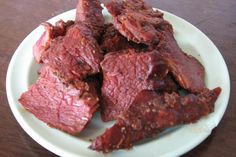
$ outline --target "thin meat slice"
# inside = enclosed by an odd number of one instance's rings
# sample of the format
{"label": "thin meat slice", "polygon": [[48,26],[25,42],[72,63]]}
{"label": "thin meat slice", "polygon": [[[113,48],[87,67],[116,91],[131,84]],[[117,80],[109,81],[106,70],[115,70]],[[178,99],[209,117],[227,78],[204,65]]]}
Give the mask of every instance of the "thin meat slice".
{"label": "thin meat slice", "polygon": [[183,52],[179,47],[172,33],[168,31],[163,31],[164,37],[165,37],[160,44],[158,48],[158,49],[165,60],[166,60],[171,72],[181,87],[195,93],[199,93],[200,92],[206,88],[204,82],[205,72],[204,68],[200,62],[195,58]]}
{"label": "thin meat slice", "polygon": [[99,0],[79,0],[77,5],[76,12],[76,22],[81,22],[87,25],[92,31],[95,38],[98,39],[100,36],[104,28],[104,18],[102,14],[102,8]]}
{"label": "thin meat slice", "polygon": [[69,28],[63,40],[63,45],[68,52],[75,57],[76,57],[77,61],[82,64],[84,63],[88,64],[91,71],[91,74],[95,74],[99,72],[100,72],[100,63],[103,59],[103,53],[100,48],[97,42],[93,36],[92,31],[87,27],[88,26],[78,22]]}
{"label": "thin meat slice", "polygon": [[96,110],[98,106],[98,97],[93,83],[79,81],[75,81],[72,83],[65,83],[61,81],[55,73],[53,68],[45,64],[41,70],[40,76],[36,83],[30,87],[28,91],[22,94],[19,100],[23,107],[30,112],[39,119],[46,123],[50,126],[61,130],[71,134],[76,134],[82,131],[91,119],[93,114]]}
{"label": "thin meat slice", "polygon": [[152,91],[144,91],[140,93],[132,104],[123,114],[119,116],[114,126],[107,130],[100,136],[95,139],[92,143],[90,147],[91,149],[99,151],[108,152],[119,149],[128,149],[132,147],[134,143],[139,141],[145,138],[152,137],[167,128],[177,125],[181,124],[194,123],[202,117],[207,115],[214,111],[214,104],[217,98],[221,91],[220,87],[213,90],[206,90],[201,93],[197,95],[191,94],[184,96],[180,96],[175,93],[169,94],[165,93],[161,95],[156,93]]}
{"label": "thin meat slice", "polygon": [[146,6],[144,2],[141,0],[135,0],[125,1],[119,0],[117,1],[113,1],[106,4],[105,3],[106,7],[113,17],[113,23],[117,30],[129,40],[131,40],[137,43],[144,43],[148,45],[158,44],[160,40],[161,36],[161,33],[156,29],[158,28],[162,28],[159,26],[164,25],[168,25],[169,28],[172,29],[171,25],[166,21],[163,18],[163,14],[157,10],[154,10],[150,7]]}
{"label": "thin meat slice", "polygon": [[114,24],[109,24],[105,25],[105,30],[103,36],[102,35],[100,46],[104,53],[119,51],[132,48],[136,49],[141,51],[147,49],[147,46],[143,44],[137,44],[131,41],[128,41],[124,36],[120,34],[118,30],[117,31],[113,25]]}
{"label": "thin meat slice", "polygon": [[144,53],[136,53],[134,49],[129,49],[122,52],[115,53],[111,53],[105,56],[105,59],[101,62],[101,66],[103,71],[103,85],[101,90],[102,92],[102,117],[103,121],[107,121],[116,119],[119,115],[129,107],[133,101],[137,94],[143,90],[173,90],[176,88],[175,84],[165,81],[168,73],[168,69],[164,61],[160,55],[155,51],[148,52]]}
{"label": "thin meat slice", "polygon": [[43,53],[49,48],[53,39],[59,36],[64,36],[67,30],[70,26],[74,24],[74,21],[70,21],[64,22],[63,20],[59,20],[61,21],[56,22],[55,26],[47,22],[42,23],[41,25],[44,26],[45,31],[44,32],[39,39],[35,44],[33,47],[33,54],[36,61],[36,62],[41,63],[43,63],[42,62],[41,58]]}

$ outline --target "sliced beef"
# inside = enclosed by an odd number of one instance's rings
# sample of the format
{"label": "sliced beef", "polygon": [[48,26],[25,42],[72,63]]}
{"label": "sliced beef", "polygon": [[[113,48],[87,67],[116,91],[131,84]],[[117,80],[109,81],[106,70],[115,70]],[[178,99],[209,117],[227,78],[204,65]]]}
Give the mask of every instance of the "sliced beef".
{"label": "sliced beef", "polygon": [[75,79],[83,79],[90,75],[97,74],[100,70],[100,63],[103,58],[102,52],[97,42],[94,38],[89,28],[85,25],[81,23],[76,23],[68,29],[66,35],[62,37],[58,37],[52,41],[50,48],[43,54],[42,59],[44,63],[48,63],[52,67],[57,70],[58,75],[64,80],[69,82]]}
{"label": "sliced beef", "polygon": [[154,11],[151,7],[146,6],[142,0],[133,0],[125,1],[120,0],[116,1],[113,1],[106,4],[106,7],[113,17],[113,23],[117,30],[129,40],[131,40],[137,43],[144,43],[148,45],[156,44],[159,43],[161,37],[161,33],[157,30],[157,28],[161,28],[160,25],[167,25],[172,29],[170,24],[166,21],[163,18],[163,14],[158,11],[159,10]]}
{"label": "sliced beef", "polygon": [[42,62],[41,58],[43,53],[49,48],[51,43],[53,39],[59,36],[64,36],[67,30],[70,26],[74,24],[74,21],[70,21],[65,22],[61,20],[57,22],[56,22],[55,26],[47,22],[42,23],[42,27],[43,25],[45,30],[44,32],[39,39],[35,44],[33,47],[33,54],[35,58],[35,59],[38,63],[42,63]]}
{"label": "sliced beef", "polygon": [[105,53],[118,51],[130,48],[132,47],[128,40],[117,31],[112,24],[107,24],[106,27],[104,35],[102,36],[101,43],[101,48]]}
{"label": "sliced beef", "polygon": [[171,24],[163,19],[163,15],[159,11],[155,11],[151,8],[146,6],[142,0],[132,0],[128,1],[113,1],[107,4],[106,6],[114,18],[114,25],[119,32],[131,40],[138,43],[142,42],[148,45],[154,49],[158,48],[159,51],[163,52],[163,55],[166,59],[171,71],[178,82],[183,88],[196,93],[201,92],[205,88],[204,79],[204,69],[202,65],[195,58],[184,53],[179,47],[174,38]]}
{"label": "sliced beef", "polygon": [[92,31],[95,38],[98,39],[100,36],[104,28],[104,18],[102,14],[102,8],[99,0],[79,0],[77,5],[76,12],[76,22],[81,22],[87,25]]}
{"label": "sliced beef", "polygon": [[92,143],[90,147],[91,149],[99,151],[108,152],[119,149],[128,149],[132,147],[134,143],[141,140],[145,138],[152,137],[165,129],[176,125],[196,122],[198,120],[202,117],[207,115],[214,111],[214,104],[217,98],[221,91],[220,87],[211,91],[207,90],[203,91],[202,93],[197,95],[191,94],[182,97],[175,93],[169,94],[165,93],[161,95],[156,93],[152,91],[144,91],[140,93],[130,107],[121,115],[119,117],[114,126],[106,130],[105,133],[95,139]]}
{"label": "sliced beef", "polygon": [[163,31],[164,37],[165,37],[162,41],[158,47],[158,48],[162,55],[165,60],[166,60],[171,72],[176,80],[177,80],[180,86],[192,92],[197,93],[201,92],[205,87],[204,79],[204,75],[205,73],[204,68],[200,62],[195,58],[183,52],[179,47],[172,33],[168,31]]}
{"label": "sliced beef", "polygon": [[113,25],[114,24],[107,24],[105,27],[105,32],[102,37],[100,46],[101,48],[105,53],[119,51],[127,49],[132,48],[142,51],[147,49],[147,46],[143,44],[137,44],[131,41],[128,41],[124,36],[120,34],[118,30],[117,31]]}
{"label": "sliced beef", "polygon": [[85,63],[87,62],[77,60],[77,57],[74,56],[69,53],[63,45],[63,37],[58,37],[52,41],[50,48],[44,53],[42,57],[42,61],[47,64],[52,68],[54,69],[54,73],[64,82],[72,82],[75,80],[80,80],[85,78],[93,72],[89,64]]}
{"label": "sliced beef", "polygon": [[65,83],[61,81],[55,73],[53,68],[45,64],[41,70],[40,76],[36,83],[30,87],[28,91],[22,94],[19,101],[25,109],[32,113],[39,119],[46,123],[50,126],[72,134],[76,134],[82,131],[92,117],[98,106],[98,98],[96,92],[95,87],[93,83],[88,83],[80,81],[75,81],[72,83]]}
{"label": "sliced beef", "polygon": [[84,62],[90,66],[93,75],[94,74],[100,72],[100,62],[102,61],[103,57],[103,53],[100,48],[97,42],[94,38],[91,31],[87,26],[82,23],[77,23],[71,27],[70,28],[66,34],[63,40],[63,45],[70,54],[76,57],[78,62]]}
{"label": "sliced beef", "polygon": [[103,76],[102,97],[102,119],[105,121],[116,119],[118,115],[128,108],[138,93],[143,90],[174,90],[176,86],[168,80],[164,80],[167,78],[168,69],[162,57],[155,51],[148,52],[144,53],[136,53],[134,49],[129,49],[122,52],[115,53],[106,55],[104,60],[102,61],[101,65],[103,72]]}

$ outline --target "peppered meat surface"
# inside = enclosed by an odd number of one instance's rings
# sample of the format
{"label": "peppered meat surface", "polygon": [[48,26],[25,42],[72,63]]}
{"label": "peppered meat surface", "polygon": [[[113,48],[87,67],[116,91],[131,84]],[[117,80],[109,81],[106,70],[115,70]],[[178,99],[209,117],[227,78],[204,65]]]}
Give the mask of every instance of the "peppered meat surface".
{"label": "peppered meat surface", "polygon": [[101,37],[101,41],[100,46],[103,51],[104,52],[106,53],[119,51],[131,48],[133,48],[141,51],[147,49],[147,46],[143,44],[138,44],[131,41],[128,41],[124,36],[120,34],[118,30],[117,31],[113,25],[114,24],[106,24],[105,26],[105,30],[103,36]]}
{"label": "peppered meat surface", "polygon": [[80,80],[92,73],[90,66],[85,62],[78,62],[77,58],[69,53],[63,45],[63,37],[59,37],[55,39],[54,39],[49,49],[43,54],[42,59],[44,63],[49,65],[50,67],[54,69],[54,73],[64,82],[72,82],[75,80]]}
{"label": "peppered meat surface", "polygon": [[55,74],[54,69],[49,66],[45,64],[40,71],[40,75],[39,78],[35,84],[29,87],[29,90],[21,95],[19,101],[25,109],[32,113],[39,119],[46,123],[50,126],[61,130],[71,134],[76,134],[82,131],[92,117],[98,106],[98,99],[94,84],[89,82],[75,81],[72,83],[65,83],[61,81],[59,77]]}
{"label": "peppered meat surface", "polygon": [[37,63],[44,63],[38,73],[39,77],[35,84],[31,85],[28,90],[22,94],[19,100],[23,107],[36,117],[50,126],[56,128],[73,135],[80,133],[90,121],[93,115],[101,104],[101,117],[103,121],[116,120],[116,124],[94,140],[89,148],[97,151],[108,152],[120,149],[129,149],[137,142],[145,138],[152,137],[172,126],[196,122],[196,121],[214,111],[214,104],[221,91],[220,87],[210,90],[205,87],[204,80],[204,68],[198,60],[191,56],[184,53],[178,45],[174,38],[172,25],[163,18],[163,13],[145,4],[143,0],[113,0],[105,4],[113,19],[113,24],[105,24],[99,0],[79,0],[76,9],[76,16],[75,21],[59,21],[54,25],[46,22],[42,24],[45,30],[33,48],[33,53]]}
{"label": "peppered meat surface", "polygon": [[63,45],[68,52],[76,58],[79,64],[83,64],[84,63],[88,64],[91,72],[91,74],[95,74],[99,72],[100,72],[100,63],[103,59],[103,53],[100,48],[97,42],[93,36],[90,28],[88,28],[86,24],[85,26],[83,23],[78,22],[71,27],[69,28],[67,32],[63,39]]}
{"label": "peppered meat surface", "polygon": [[103,85],[101,90],[102,92],[102,103],[101,101],[102,109],[102,119],[105,121],[113,120],[129,107],[137,94],[143,90],[175,90],[176,87],[174,83],[170,83],[172,80],[166,80],[168,72],[168,69],[162,57],[158,53],[154,51],[143,53],[136,53],[134,49],[129,49],[122,52],[115,53],[111,53],[105,56],[105,59],[101,62],[101,66],[103,71]]}
{"label": "peppered meat surface", "polygon": [[114,150],[121,149],[128,149],[132,147],[134,143],[141,140],[145,138],[152,137],[165,129],[176,125],[196,122],[198,120],[202,117],[207,115],[214,111],[214,104],[217,98],[221,91],[220,87],[213,90],[206,90],[201,93],[197,95],[191,94],[184,96],[180,96],[175,93],[169,94],[165,93],[161,95],[155,92],[151,91],[144,91],[139,94],[135,99],[131,106],[124,112],[120,115],[115,124],[115,125],[108,129],[100,136],[95,139],[91,144],[90,149],[106,152],[110,152]]}
{"label": "peppered meat surface", "polygon": [[75,21],[77,22],[81,22],[87,25],[92,31],[95,38],[98,39],[101,35],[102,32],[104,28],[104,18],[102,14],[102,8],[99,0],[79,0],[76,9],[76,17]]}
{"label": "peppered meat surface", "polygon": [[184,53],[178,45],[174,38],[173,33],[172,27],[170,23],[163,19],[163,15],[159,11],[155,11],[151,8],[145,5],[145,3],[141,0],[135,0],[125,1],[122,0],[118,1],[113,1],[106,4],[106,6],[111,14],[113,15],[113,21],[114,25],[119,32],[129,39],[133,41],[138,43],[142,42],[148,45],[153,49],[157,49],[163,53],[163,57],[166,58],[168,66],[170,67],[170,70],[181,87],[195,93],[201,92],[205,88],[204,79],[204,68],[198,60],[191,56]]}
{"label": "peppered meat surface", "polygon": [[99,46],[97,42],[93,37],[90,30],[87,26],[81,23],[76,23],[68,29],[65,36],[61,37],[58,37],[52,41],[50,48],[42,55],[43,62],[48,64],[56,70],[61,79],[67,82],[70,82],[77,79],[83,79],[90,75],[97,74],[100,70],[100,63],[103,57],[102,53]]}
{"label": "peppered meat surface", "polygon": [[166,61],[170,69],[170,71],[181,87],[195,93],[199,93],[200,92],[206,88],[204,83],[205,71],[203,65],[195,58],[183,52],[179,47],[172,33],[168,31],[164,31],[162,32],[164,35],[164,39],[163,39],[158,47],[158,49],[161,53],[161,54]]}
{"label": "peppered meat surface", "polygon": [[74,24],[74,21],[68,20],[70,21],[64,22],[63,20],[59,20],[61,21],[56,22],[55,26],[47,22],[42,23],[41,25],[44,26],[45,31],[44,32],[41,36],[37,41],[33,47],[33,54],[36,61],[36,62],[41,63],[42,63],[42,59],[41,58],[44,52],[50,47],[52,40],[59,36],[64,36],[67,30],[70,26]]}
{"label": "peppered meat surface", "polygon": [[130,42],[123,36],[114,28],[113,24],[107,24],[105,28],[105,32],[101,39],[101,43],[100,46],[101,48],[105,53],[118,51],[130,48],[132,48],[132,46]]}
{"label": "peppered meat surface", "polygon": [[143,43],[149,45],[158,44],[160,40],[161,36],[161,34],[157,29],[157,28],[161,29],[163,25],[170,28],[171,31],[172,29],[171,25],[167,22],[167,21],[163,19],[163,14],[157,10],[153,10],[152,8],[147,6],[142,0],[131,0],[127,1],[119,0],[118,1],[114,1],[106,3],[105,5],[109,12],[112,14],[113,18],[113,23],[116,29],[129,40],[131,40],[137,43]]}

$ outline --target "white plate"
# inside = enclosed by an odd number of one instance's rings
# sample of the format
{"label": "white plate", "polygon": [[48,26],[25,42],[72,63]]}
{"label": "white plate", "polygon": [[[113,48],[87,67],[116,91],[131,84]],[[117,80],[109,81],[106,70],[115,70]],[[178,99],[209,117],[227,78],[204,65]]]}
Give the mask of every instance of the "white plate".
{"label": "white plate", "polygon": [[[26,91],[30,84],[34,83],[37,77],[37,72],[38,66],[34,61],[32,53],[32,47],[43,32],[43,28],[39,27],[27,36],[17,49],[12,58],[8,68],[6,86],[8,100],[12,111],[15,117],[24,130],[37,142],[44,147],[58,155],[70,157],[95,156],[100,157],[104,156],[109,157],[116,157],[120,156],[127,157],[150,156],[155,157],[160,157],[178,156],[192,149],[205,139],[211,132],[213,128],[217,126],[223,115],[227,106],[230,92],[230,84],[228,72],[225,62],[217,48],[211,41],[210,39],[194,26],[182,19],[174,15],[164,11],[166,20],[170,21],[174,28],[175,37],[183,50],[188,53],[199,59],[204,66],[206,73],[206,77],[205,81],[208,87],[212,89],[219,86],[223,89],[215,105],[215,112],[193,124],[181,126],[174,129],[170,129],[166,132],[154,139],[139,143],[130,150],[124,150],[111,153],[105,155],[91,150],[87,148],[90,144],[89,139],[93,138],[102,133],[111,123],[103,124],[99,118],[99,114],[96,115],[87,129],[78,137],[74,137],[55,129],[49,127],[37,119],[30,113],[23,109],[18,100],[21,94]],[[71,10],[52,18],[49,22],[54,23],[60,19],[67,20],[75,18],[75,10]],[[105,9],[103,12],[106,18],[111,19]]]}

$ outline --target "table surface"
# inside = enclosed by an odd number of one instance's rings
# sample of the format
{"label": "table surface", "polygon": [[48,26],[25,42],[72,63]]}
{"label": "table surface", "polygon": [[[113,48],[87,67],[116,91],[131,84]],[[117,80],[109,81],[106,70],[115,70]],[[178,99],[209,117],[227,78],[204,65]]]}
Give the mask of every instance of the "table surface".
{"label": "table surface", "polygon": [[[210,157],[235,156],[236,152],[236,126],[235,122],[236,118],[236,94],[235,96],[236,79],[236,0],[203,0],[199,1],[195,0],[145,0],[154,7],[155,7],[165,10],[183,18],[202,30],[216,45],[222,54],[227,64],[230,73],[231,83],[231,94],[227,110],[223,118],[218,127],[214,129],[211,135],[202,143],[191,151],[184,155],[186,157]],[[33,0],[0,0],[0,103],[0,156],[3,157],[27,156],[42,157],[40,156],[48,157],[57,156],[48,151],[38,144],[26,134],[14,118],[9,106],[6,95],[5,86],[7,68],[10,60],[15,50],[22,40],[35,28],[42,22],[50,18],[63,12],[74,8],[77,2],[76,0]]]}

